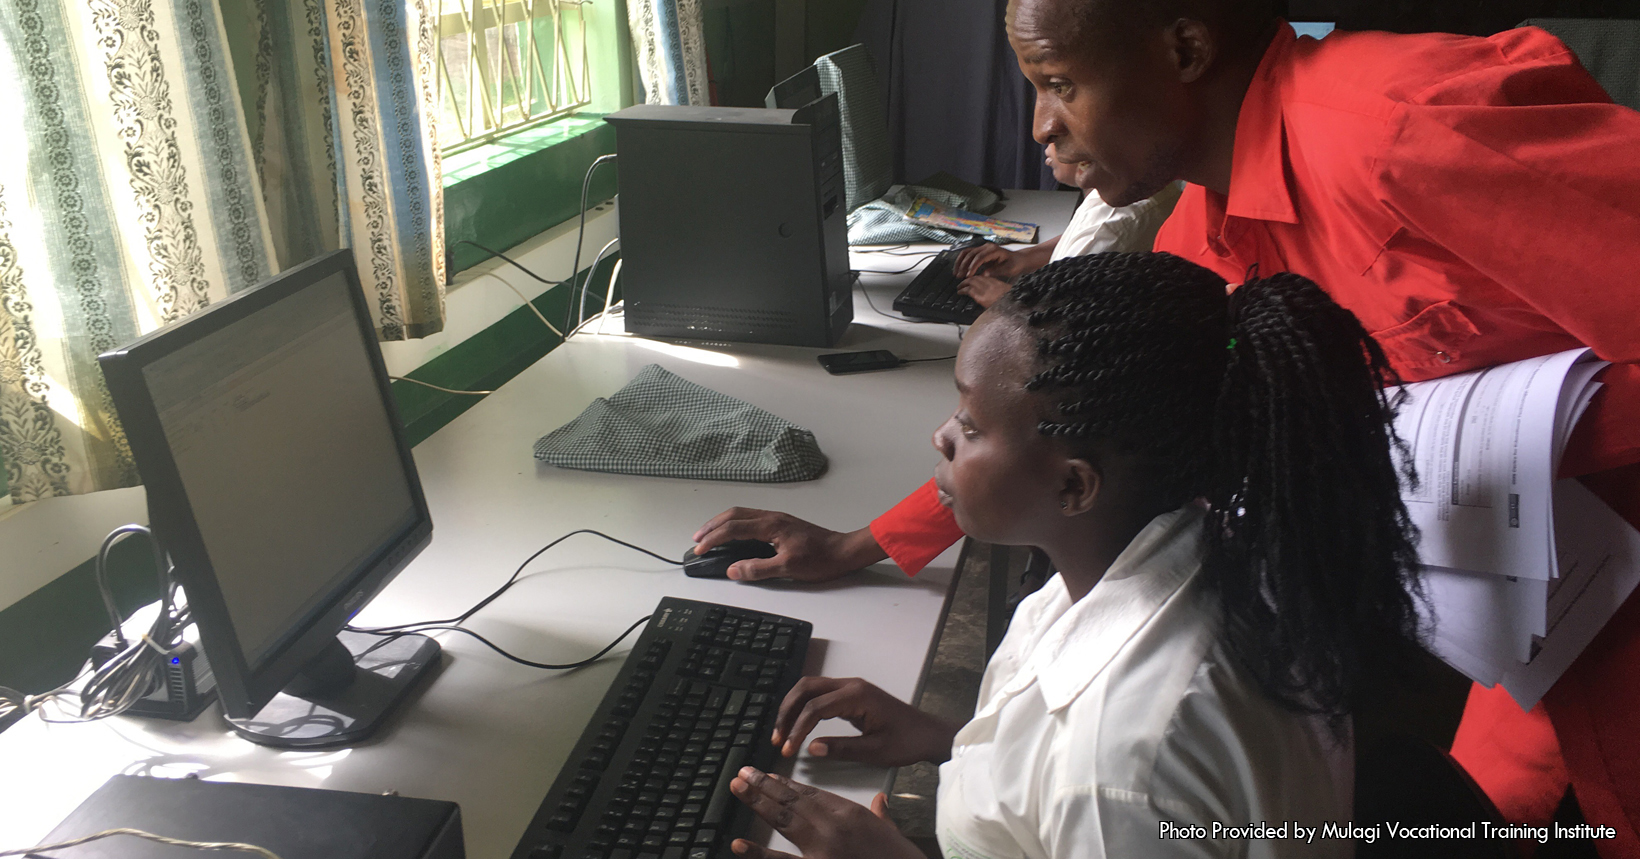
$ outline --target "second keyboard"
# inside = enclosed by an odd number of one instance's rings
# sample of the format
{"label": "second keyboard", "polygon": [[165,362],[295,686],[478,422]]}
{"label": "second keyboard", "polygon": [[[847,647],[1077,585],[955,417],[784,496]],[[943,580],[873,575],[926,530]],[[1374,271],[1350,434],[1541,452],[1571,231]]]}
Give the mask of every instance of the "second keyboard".
{"label": "second keyboard", "polygon": [[751,826],[752,814],[729,791],[729,782],[744,765],[769,770],[779,755],[769,740],[780,701],[800,677],[813,626],[805,621],[716,604],[668,598],[663,599],[512,855],[512,859],[721,859],[733,856],[727,845]]}

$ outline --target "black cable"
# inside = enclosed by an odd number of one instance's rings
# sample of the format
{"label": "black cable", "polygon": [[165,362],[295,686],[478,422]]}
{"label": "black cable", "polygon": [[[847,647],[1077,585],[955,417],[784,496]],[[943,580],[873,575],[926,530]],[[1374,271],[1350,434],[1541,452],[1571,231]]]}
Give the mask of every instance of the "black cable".
{"label": "black cable", "polygon": [[127,644],[122,628],[123,621],[118,612],[107,575],[106,567],[108,555],[114,546],[130,535],[141,534],[148,538],[160,584],[162,601],[161,617],[168,613],[171,604],[170,583],[162,549],[150,529],[141,525],[131,524],[114,529],[105,537],[96,559],[95,576],[103,603],[109,616],[117,647],[123,649]]}
{"label": "black cable", "polygon": [[681,566],[683,561],[665,557],[651,551],[592,529],[578,529],[555,539],[525,559],[503,585],[469,609],[456,617],[444,619],[367,628],[348,626],[347,630],[360,633],[379,634],[413,631],[420,627],[463,623],[479,611],[494,601],[516,584],[524,569],[538,557],[565,540],[580,534],[591,534],[675,566]]}
{"label": "black cable", "polygon": [[447,625],[423,627],[413,631],[379,632],[368,630],[357,630],[366,633],[387,636],[391,639],[407,635],[430,631],[445,631],[458,632],[476,639],[502,656],[514,662],[534,668],[546,670],[572,670],[594,663],[608,653],[640,627],[652,619],[653,614],[639,619],[617,638],[593,656],[577,662],[562,664],[542,663],[529,660],[513,655],[478,633],[464,627]]}
{"label": "black cable", "polygon": [[457,240],[454,244],[465,244],[471,246],[487,253],[494,257],[501,259],[522,271],[529,276],[538,281],[548,285],[561,285],[563,281],[550,280],[539,276],[529,269],[502,253],[468,240]]}
{"label": "black cable", "polygon": [[956,359],[956,355],[924,358],[901,359],[901,364],[905,364],[923,362],[942,361]]}
{"label": "black cable", "polygon": [[876,306],[873,299],[861,280],[856,277],[856,283],[871,309],[879,315],[892,320],[918,324],[950,324],[930,319],[922,319],[884,312]]}

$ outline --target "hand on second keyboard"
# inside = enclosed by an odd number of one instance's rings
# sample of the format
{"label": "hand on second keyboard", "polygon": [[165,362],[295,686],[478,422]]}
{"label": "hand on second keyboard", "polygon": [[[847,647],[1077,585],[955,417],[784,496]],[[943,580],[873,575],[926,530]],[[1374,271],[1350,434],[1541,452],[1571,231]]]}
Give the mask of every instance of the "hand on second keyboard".
{"label": "hand on second keyboard", "polygon": [[953,267],[953,273],[960,278],[967,278],[982,274],[986,274],[999,278],[1011,278],[1025,273],[1024,263],[1013,253],[992,242],[987,241],[958,251]]}
{"label": "hand on second keyboard", "polygon": [[988,308],[1001,298],[1011,287],[1012,283],[987,274],[966,278],[958,288],[958,292],[969,297],[982,307]]}
{"label": "hand on second keyboard", "polygon": [[882,766],[903,766],[922,761],[941,762],[949,759],[957,727],[898,699],[859,678],[842,679],[807,676],[798,681],[779,706],[772,739],[787,758],[796,754],[811,731],[824,719],[843,718],[860,731],[860,737],[820,737],[809,743],[810,754]]}
{"label": "hand on second keyboard", "polygon": [[[887,817],[885,796],[878,793],[870,809],[831,793],[746,766],[739,771],[730,788],[736,797],[802,851],[802,859],[923,859],[923,854]],[[798,859],[790,854],[772,850],[744,839],[736,839],[731,846],[735,854],[753,859]]]}

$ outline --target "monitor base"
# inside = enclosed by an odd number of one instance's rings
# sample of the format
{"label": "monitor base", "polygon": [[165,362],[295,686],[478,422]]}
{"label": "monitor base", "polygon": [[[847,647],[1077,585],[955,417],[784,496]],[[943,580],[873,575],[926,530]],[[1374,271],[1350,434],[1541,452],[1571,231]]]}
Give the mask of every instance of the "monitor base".
{"label": "monitor base", "polygon": [[369,736],[439,660],[440,644],[425,635],[412,634],[393,639],[343,631],[336,638],[351,655],[356,669],[351,683],[326,694],[301,697],[282,691],[250,719],[228,719],[235,732],[254,743],[279,748],[306,749],[351,745]]}

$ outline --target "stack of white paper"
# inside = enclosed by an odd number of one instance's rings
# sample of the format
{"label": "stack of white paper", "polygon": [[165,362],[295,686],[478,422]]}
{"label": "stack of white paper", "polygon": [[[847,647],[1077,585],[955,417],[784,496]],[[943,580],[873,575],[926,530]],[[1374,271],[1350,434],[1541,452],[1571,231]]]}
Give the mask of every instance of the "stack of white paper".
{"label": "stack of white paper", "polygon": [[1577,481],[1553,479],[1568,437],[1600,385],[1592,379],[1604,365],[1587,349],[1580,349],[1406,386],[1408,396],[1397,417],[1397,429],[1410,448],[1421,483],[1402,494],[1414,522],[1420,527],[1431,648],[1451,665],[1485,686],[1501,683],[1524,709],[1534,705],[1598,632],[1640,580],[1640,534]]}

